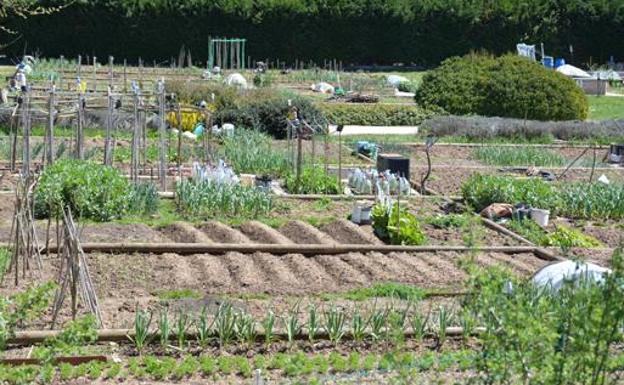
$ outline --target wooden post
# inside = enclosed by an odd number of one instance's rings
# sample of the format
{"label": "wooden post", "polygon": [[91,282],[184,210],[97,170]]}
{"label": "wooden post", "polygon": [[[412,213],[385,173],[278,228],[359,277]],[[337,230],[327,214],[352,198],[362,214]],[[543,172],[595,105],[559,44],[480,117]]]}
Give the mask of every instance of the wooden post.
{"label": "wooden post", "polygon": [[111,88],[113,87],[114,75],[114,66],[113,68],[114,62],[114,58],[113,56],[109,56],[109,88]]}
{"label": "wooden post", "polygon": [[96,92],[97,92],[97,57],[93,56],[93,91]]}
{"label": "wooden post", "polygon": [[139,156],[138,151],[139,129],[139,110],[138,112],[139,104],[139,96],[136,89],[133,98],[133,133],[132,137],[131,160],[131,181],[136,185],[138,182],[138,158]]}
{"label": "wooden post", "polygon": [[339,132],[338,157],[338,185],[339,187],[341,183],[342,171],[342,142],[341,137],[342,129],[340,129]]}
{"label": "wooden post", "polygon": [[31,157],[30,150],[30,95],[28,90],[22,93],[23,100],[21,111],[21,117],[23,132],[23,156],[22,173],[24,177],[28,177],[30,174]]}
{"label": "wooden post", "polygon": [[18,103],[12,112],[10,120],[11,149],[11,157],[10,166],[11,172],[15,172],[16,170],[17,149],[17,145],[18,129],[16,122],[15,122],[18,111],[21,113],[21,106],[23,103],[23,98],[19,98]]}
{"label": "wooden post", "polygon": [[302,128],[303,122],[300,122],[299,128],[298,126],[297,129],[297,151],[296,174],[296,180],[297,192],[299,192],[299,188],[302,168]]}
{"label": "wooden post", "polygon": [[84,119],[84,105],[85,101],[83,93],[79,93],[78,99],[77,122],[77,126],[76,137],[75,158],[80,159],[84,159],[84,135],[83,131]]}
{"label": "wooden post", "polygon": [[177,154],[177,158],[178,178],[178,182],[182,181],[181,159],[182,133],[182,120],[180,107],[179,102],[176,106],[176,117],[178,128],[178,133]]}
{"label": "wooden post", "polygon": [[125,59],[124,58],[123,71],[124,86],[123,89],[124,93],[127,92],[127,60]]}
{"label": "wooden post", "polygon": [[46,165],[52,165],[54,161],[55,157],[54,148],[54,117],[55,95],[55,87],[53,86],[49,93],[48,108],[48,123],[46,133],[46,142],[45,147],[46,161]]}
{"label": "wooden post", "polygon": [[104,164],[110,166],[112,165],[112,160],[111,141],[113,120],[112,118],[113,110],[113,106],[112,85],[109,85],[107,92],[107,104],[106,127],[105,139],[104,160]]}
{"label": "wooden post", "polygon": [[166,125],[165,118],[166,120],[165,103],[165,86],[164,79],[161,78],[158,84],[158,92],[159,114],[159,162],[159,178],[162,191],[166,191],[166,179],[167,157],[167,149],[165,140],[166,130]]}

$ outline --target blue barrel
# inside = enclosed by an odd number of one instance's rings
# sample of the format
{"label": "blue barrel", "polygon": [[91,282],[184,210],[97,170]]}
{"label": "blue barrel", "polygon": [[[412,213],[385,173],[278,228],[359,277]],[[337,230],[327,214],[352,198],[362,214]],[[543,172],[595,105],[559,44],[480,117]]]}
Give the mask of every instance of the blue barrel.
{"label": "blue barrel", "polygon": [[556,58],[554,63],[555,69],[560,67],[566,64],[565,59],[563,58]]}
{"label": "blue barrel", "polygon": [[542,59],[542,63],[545,67],[549,68],[553,68],[554,63],[553,62],[553,58],[551,57],[545,57]]}

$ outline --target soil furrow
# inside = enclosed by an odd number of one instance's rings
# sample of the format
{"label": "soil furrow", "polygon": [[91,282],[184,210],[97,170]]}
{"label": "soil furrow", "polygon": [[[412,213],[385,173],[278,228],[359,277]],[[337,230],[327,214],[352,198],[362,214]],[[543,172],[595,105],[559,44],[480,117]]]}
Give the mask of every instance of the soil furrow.
{"label": "soil furrow", "polygon": [[423,261],[433,268],[444,273],[444,275],[451,278],[455,282],[461,282],[465,280],[467,276],[465,272],[456,266],[453,262],[455,254],[451,254],[445,253],[443,255],[437,254],[428,254],[424,253],[420,256]]}
{"label": "soil furrow", "polygon": [[269,283],[276,286],[271,289],[277,292],[291,291],[300,292],[306,288],[300,281],[289,267],[285,260],[285,257],[266,253],[258,253],[254,255],[254,259],[259,266],[265,271],[266,276],[270,277]]}
{"label": "soil furrow", "polygon": [[188,223],[184,222],[175,222],[173,224],[159,228],[159,231],[174,242],[187,243],[214,243],[208,236],[194,227]]}
{"label": "soil furrow", "polygon": [[297,220],[295,221],[290,221],[279,229],[281,233],[298,244],[335,244],[336,242],[329,236],[309,224]]}
{"label": "soil furrow", "polygon": [[335,278],[329,274],[323,266],[321,266],[315,258],[308,258],[300,254],[287,254],[284,258],[291,271],[293,271],[297,278],[297,282],[305,283],[306,292],[312,292],[335,291],[337,290]]}
{"label": "soil furrow", "polygon": [[266,224],[256,221],[250,221],[241,225],[240,230],[245,235],[253,242],[264,244],[294,244],[294,242]]}
{"label": "soil furrow", "polygon": [[335,278],[339,285],[356,284],[364,284],[369,282],[365,274],[364,274],[351,265],[344,261],[338,256],[319,255],[314,258],[319,262],[319,264],[325,268],[325,270]]}
{"label": "soil furrow", "polygon": [[341,259],[359,271],[366,275],[369,281],[391,281],[394,277],[390,273],[377,263],[368,254],[352,253],[341,256]]}
{"label": "soil furrow", "polygon": [[230,227],[222,223],[215,221],[209,221],[198,226],[198,229],[208,236],[213,241],[216,243],[237,244],[251,243],[249,238],[236,229]]}
{"label": "soil furrow", "polygon": [[362,228],[348,220],[344,219],[340,219],[319,228],[322,231],[332,237],[336,241],[345,244],[384,244],[378,238],[364,231]]}
{"label": "soil furrow", "polygon": [[198,255],[196,256],[191,256],[192,263],[198,267],[202,273],[201,278],[201,282],[205,290],[212,293],[217,293],[223,291],[232,291],[231,287],[235,287],[230,271],[224,261],[224,256],[202,255]]}
{"label": "soil furrow", "polygon": [[261,270],[256,266],[252,257],[244,254],[234,252],[230,252],[223,257],[228,269],[233,277],[234,290],[241,289],[248,291],[262,291],[265,287],[269,279],[262,274]]}

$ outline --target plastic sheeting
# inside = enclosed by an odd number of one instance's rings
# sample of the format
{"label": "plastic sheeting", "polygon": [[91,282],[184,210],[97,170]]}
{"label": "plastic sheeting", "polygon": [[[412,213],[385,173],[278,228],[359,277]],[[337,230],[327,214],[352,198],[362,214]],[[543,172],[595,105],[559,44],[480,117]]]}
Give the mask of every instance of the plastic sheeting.
{"label": "plastic sheeting", "polygon": [[248,88],[248,85],[246,80],[243,75],[242,75],[238,73],[234,73],[229,75],[228,75],[226,79],[226,84],[229,86],[235,86],[244,89]]}
{"label": "plastic sheeting", "polygon": [[325,82],[320,82],[311,86],[311,88],[314,92],[318,92],[328,94],[333,94],[335,90],[335,89],[332,85]]}
{"label": "plastic sheeting", "polygon": [[577,78],[589,78],[593,77],[590,74],[583,70],[574,66],[568,64],[564,64],[556,69],[556,71],[561,73],[567,76]]}
{"label": "plastic sheeting", "polygon": [[386,79],[388,84],[394,87],[398,87],[401,83],[405,83],[410,81],[405,77],[397,75],[388,75]]}
{"label": "plastic sheeting", "polygon": [[532,282],[539,287],[546,287],[548,286],[557,291],[561,288],[566,280],[569,281],[589,280],[596,283],[602,282],[605,274],[611,273],[611,270],[591,263],[576,262],[568,260],[566,261],[550,264],[537,271],[532,278]]}

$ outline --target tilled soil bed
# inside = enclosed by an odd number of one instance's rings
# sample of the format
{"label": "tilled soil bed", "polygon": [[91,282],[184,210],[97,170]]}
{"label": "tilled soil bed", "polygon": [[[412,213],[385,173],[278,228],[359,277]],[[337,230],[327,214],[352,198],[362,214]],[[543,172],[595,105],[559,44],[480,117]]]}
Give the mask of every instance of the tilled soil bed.
{"label": "tilled soil bed", "polygon": [[[319,255],[305,258],[302,254],[274,255],[265,253],[212,255],[204,254],[185,256],[174,254],[87,254],[89,267],[105,318],[108,327],[119,326],[117,318],[122,314],[133,314],[137,305],[144,306],[158,299],[159,293],[176,290],[191,290],[202,296],[217,296],[225,294],[270,295],[305,295],[342,292],[380,282],[399,282],[424,288],[456,290],[461,289],[468,275],[459,266],[463,260],[473,258],[479,264],[486,266],[496,265],[505,266],[520,275],[527,276],[548,263],[529,253],[511,255],[498,253],[479,253],[475,256],[453,252],[433,253],[349,253],[338,255]],[[42,281],[55,279],[58,267],[58,259],[50,257],[45,259]],[[32,277],[22,281],[17,290],[8,279],[0,290],[2,296],[23,288],[36,278]],[[63,316],[70,316],[68,308]]]}

